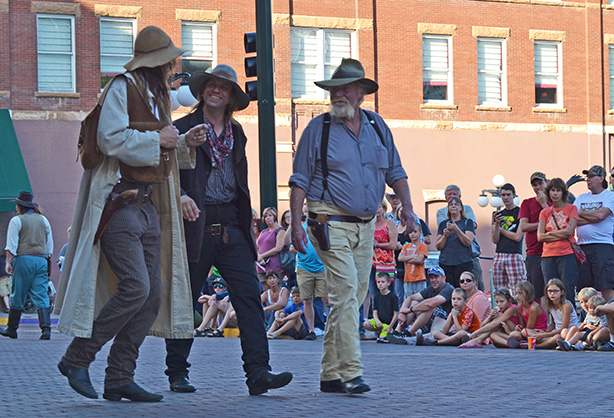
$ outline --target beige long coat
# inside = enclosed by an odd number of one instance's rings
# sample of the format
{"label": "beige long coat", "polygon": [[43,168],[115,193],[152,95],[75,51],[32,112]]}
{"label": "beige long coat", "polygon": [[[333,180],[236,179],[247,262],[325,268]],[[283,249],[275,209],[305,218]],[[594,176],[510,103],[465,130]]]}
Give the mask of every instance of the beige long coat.
{"label": "beige long coat", "polygon": [[[60,314],[58,325],[59,331],[73,336],[87,338],[91,337],[93,322],[104,305],[117,288],[118,279],[111,271],[99,244],[93,245],[94,238],[107,197],[118,180],[119,159],[133,166],[153,166],[159,163],[159,136],[157,132],[139,132],[128,128],[126,81],[118,77],[113,83],[106,97],[100,118],[98,134],[98,144],[103,156],[102,161],[93,169],[85,171],[82,178],[72,224],[68,247],[56,300],[56,312]],[[194,150],[187,147],[182,135],[176,152],[177,160],[169,177],[166,182],[152,185],[152,201],[158,211],[161,229],[161,253],[162,302],[157,319],[148,334],[166,338],[192,338],[194,328],[192,302],[180,204],[180,190],[178,169],[195,168]]]}

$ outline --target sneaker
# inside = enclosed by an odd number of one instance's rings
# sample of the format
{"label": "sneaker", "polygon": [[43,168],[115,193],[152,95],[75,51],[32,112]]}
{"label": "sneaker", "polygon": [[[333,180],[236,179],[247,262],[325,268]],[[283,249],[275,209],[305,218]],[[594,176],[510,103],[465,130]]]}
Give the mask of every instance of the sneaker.
{"label": "sneaker", "polygon": [[386,338],[388,337],[381,337],[377,338],[376,342],[379,343],[389,343],[388,339]]}
{"label": "sneaker", "polygon": [[560,351],[571,351],[572,347],[570,343],[562,339],[558,339],[556,342],[557,346],[556,349]]}
{"label": "sneaker", "polygon": [[305,338],[305,340],[311,341],[316,340],[317,336],[316,336],[315,332],[311,331],[312,332],[309,332]]}
{"label": "sneaker", "polygon": [[422,344],[426,346],[434,346],[438,345],[438,340],[434,339],[436,338],[428,337],[424,337],[423,340]]}
{"label": "sneaker", "polygon": [[604,343],[602,342],[600,342],[597,349],[599,351],[614,351],[614,342],[610,341]]}
{"label": "sneaker", "polygon": [[421,329],[418,329],[416,333],[416,345],[418,346],[423,345],[424,341],[424,337]]}
{"label": "sneaker", "polygon": [[406,338],[399,333],[397,332],[392,332],[394,333],[389,333],[387,337],[388,342],[392,344],[404,345],[408,345],[408,342]]}
{"label": "sneaker", "polygon": [[314,332],[316,335],[317,336],[321,336],[325,334],[325,331],[321,329],[316,327],[314,331]]}

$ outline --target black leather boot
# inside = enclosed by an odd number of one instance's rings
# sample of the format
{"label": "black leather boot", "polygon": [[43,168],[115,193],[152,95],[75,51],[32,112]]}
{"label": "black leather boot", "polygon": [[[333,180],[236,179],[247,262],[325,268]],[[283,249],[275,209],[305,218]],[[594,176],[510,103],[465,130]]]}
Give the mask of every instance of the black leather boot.
{"label": "black leather boot", "polygon": [[7,337],[15,339],[17,338],[17,329],[18,329],[22,311],[14,309],[9,309],[9,315],[6,329],[0,330],[0,334]]}
{"label": "black leather boot", "polygon": [[51,331],[50,308],[42,308],[38,310],[39,325],[42,331],[40,338],[40,340],[50,340]]}

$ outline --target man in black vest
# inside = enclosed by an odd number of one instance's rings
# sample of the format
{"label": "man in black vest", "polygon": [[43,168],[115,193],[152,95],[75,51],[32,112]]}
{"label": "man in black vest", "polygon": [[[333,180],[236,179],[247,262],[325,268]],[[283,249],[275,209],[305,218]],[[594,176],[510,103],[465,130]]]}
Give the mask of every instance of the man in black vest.
{"label": "man in black vest", "polygon": [[[233,111],[245,109],[249,104],[249,98],[238,85],[235,71],[228,65],[220,64],[209,72],[198,71],[193,74],[189,83],[192,94],[199,100],[194,112],[174,122],[180,133],[188,131],[192,127],[204,123],[207,127],[207,141],[196,149],[196,169],[181,171],[181,204],[184,221],[194,307],[196,305],[200,290],[211,268],[214,264],[227,282],[231,302],[236,311],[240,331],[244,365],[250,395],[258,395],[286,385],[292,380],[292,374],[286,372],[275,375],[270,373],[268,343],[265,332],[263,311],[260,302],[260,290],[255,268],[257,252],[252,225],[252,212],[248,187],[245,147],[247,140],[242,128],[232,117]],[[167,371],[171,390],[179,392],[192,392],[196,390],[188,381],[188,357],[193,340],[167,339]]]}

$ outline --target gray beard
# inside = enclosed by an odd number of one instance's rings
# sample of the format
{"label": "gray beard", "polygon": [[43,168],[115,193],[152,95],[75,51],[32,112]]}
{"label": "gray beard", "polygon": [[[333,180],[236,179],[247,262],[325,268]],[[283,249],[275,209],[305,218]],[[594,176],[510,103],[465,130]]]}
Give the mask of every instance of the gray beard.
{"label": "gray beard", "polygon": [[355,112],[354,108],[347,103],[345,106],[341,107],[336,106],[331,103],[330,108],[330,114],[339,118],[345,118],[352,119],[354,116]]}

